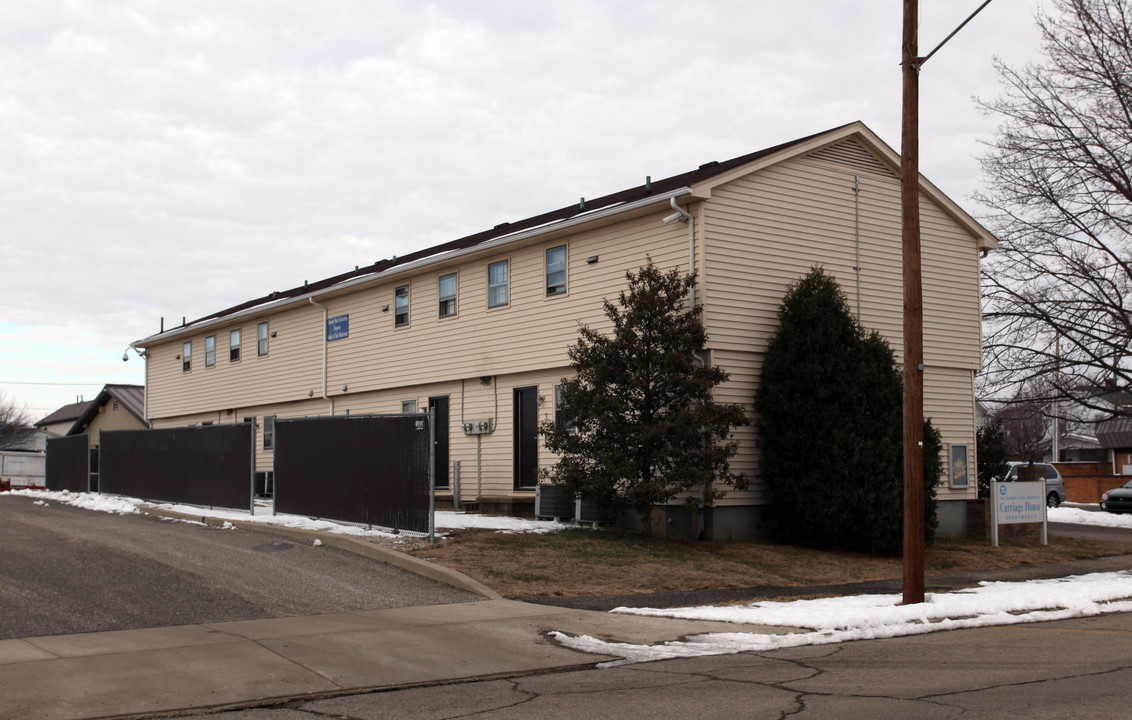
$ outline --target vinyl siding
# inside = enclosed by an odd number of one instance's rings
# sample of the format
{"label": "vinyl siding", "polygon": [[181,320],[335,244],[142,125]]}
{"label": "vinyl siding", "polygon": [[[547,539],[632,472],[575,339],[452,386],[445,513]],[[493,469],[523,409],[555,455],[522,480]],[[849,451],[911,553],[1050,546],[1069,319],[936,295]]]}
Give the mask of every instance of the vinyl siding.
{"label": "vinyl siding", "polygon": [[[812,156],[784,162],[716,189],[706,207],[705,289],[710,301],[704,316],[712,347],[756,352],[765,345],[777,324],[777,310],[788,286],[818,264],[839,281],[851,308],[856,312],[857,298],[854,174],[860,174],[860,300],[862,325],[880,332],[901,356],[902,350],[902,267],[899,182],[894,176],[864,171]],[[931,200],[921,196],[925,364],[978,370],[980,362],[980,323],[978,257],[975,240]]]}
{"label": "vinyl siding", "polygon": [[[663,268],[687,264],[687,244],[685,226],[662,224],[663,209],[646,216],[585,233],[476,256],[453,265],[440,265],[318,301],[328,308],[328,316],[349,315],[349,337],[327,343],[327,392],[331,397],[427,384],[438,379],[508,374],[567,364],[566,348],[575,342],[580,324],[607,328],[600,300],[614,297],[625,285],[625,272],[642,266],[649,256]],[[152,418],[176,417],[204,409],[217,410],[253,405],[297,402],[322,395],[323,309],[309,303],[192,335],[192,370],[185,374],[177,357],[186,338],[176,338],[149,348],[149,411]],[[545,298],[545,248],[568,245],[568,292],[561,296]],[[509,306],[487,308],[487,264],[504,259],[510,260]],[[457,317],[438,318],[438,276],[458,271]],[[410,284],[410,325],[394,328],[394,288]],[[268,356],[256,356],[255,328],[262,319],[269,319],[271,337]],[[242,359],[235,363],[228,362],[229,329],[242,328]],[[217,336],[217,362],[213,368],[203,365],[204,337]],[[591,255],[600,258],[593,265],[585,262]]]}
{"label": "vinyl siding", "polygon": [[[757,386],[763,350],[778,325],[777,311],[790,285],[818,264],[838,281],[854,314],[857,309],[855,176],[859,176],[860,260],[860,308],[862,325],[884,335],[901,360],[903,337],[902,266],[899,181],[887,167],[852,139],[812,155],[784,162],[714,189],[703,208],[705,323],[712,360],[730,372],[732,380],[717,393],[719,399],[750,405]],[[937,204],[921,195],[924,314],[925,414],[941,432],[945,447],[950,443],[969,443],[974,463],[974,372],[981,365],[978,257],[975,240]],[[742,445],[733,467],[757,479],[749,492],[735,493],[725,502],[762,502],[764,487],[757,481],[759,449],[753,426],[737,430]],[[944,478],[940,499],[974,497],[974,491],[949,491]]]}
{"label": "vinyl siding", "polygon": [[[601,299],[614,299],[625,286],[625,274],[652,258],[661,268],[687,267],[687,224],[661,222],[672,211],[666,205],[596,224],[433,263],[319,297],[328,317],[349,315],[349,337],[326,344],[327,390],[337,414],[398,413],[405,399],[426,410],[428,397],[450,397],[450,460],[460,461],[462,499],[513,495],[513,390],[519,387],[538,386],[540,420],[553,418],[553,386],[569,373],[567,349],[576,342],[581,323],[606,332]],[[852,309],[857,307],[856,200],[859,204],[861,321],[887,338],[899,356],[902,342],[902,298],[899,185],[891,167],[856,141],[849,140],[808,155],[782,161],[719,184],[679,203],[695,215],[699,302],[705,306],[709,361],[728,369],[732,378],[716,391],[719,401],[742,403],[753,421],[753,400],[765,346],[776,325],[778,308],[789,284],[819,264],[840,281]],[[156,427],[257,418],[257,470],[271,469],[271,451],[262,449],[262,419],[330,414],[330,402],[323,398],[324,309],[306,301],[193,333],[193,368],[184,374],[177,356],[186,337],[171,338],[148,347],[148,411]],[[921,200],[925,321],[925,412],[942,431],[944,443],[969,442],[974,463],[973,374],[980,363],[978,257],[975,238],[933,200]],[[721,505],[759,504],[766,498],[758,479],[759,445],[753,425],[735,430],[741,447],[732,467],[755,480],[751,490],[730,492]],[[567,294],[545,298],[545,249],[567,245]],[[509,304],[487,308],[487,265],[509,260]],[[457,315],[438,318],[438,277],[458,272]],[[410,323],[394,328],[394,288],[410,285]],[[462,434],[461,420],[493,419],[494,431],[478,438]],[[256,326],[265,319],[270,323],[269,354],[256,355]],[[229,330],[242,330],[242,358],[229,362]],[[217,337],[215,367],[204,367],[204,337]],[[555,460],[540,444],[539,467],[549,467]]]}
{"label": "vinyl siding", "polygon": [[[103,405],[84,431],[90,438],[90,443],[92,447],[100,445],[100,435],[103,430],[145,429],[144,425],[120,403],[111,398]],[[117,409],[114,408],[117,402]]]}

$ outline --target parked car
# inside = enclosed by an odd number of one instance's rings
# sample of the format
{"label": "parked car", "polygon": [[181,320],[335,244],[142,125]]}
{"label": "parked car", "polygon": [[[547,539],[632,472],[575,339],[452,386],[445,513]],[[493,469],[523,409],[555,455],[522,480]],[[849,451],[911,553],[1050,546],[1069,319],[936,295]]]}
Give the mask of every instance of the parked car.
{"label": "parked car", "polygon": [[[1053,508],[1057,507],[1066,500],[1064,480],[1057,468],[1050,464],[1044,463],[1034,463],[1034,466],[1043,468],[1047,487],[1047,506]],[[1018,481],[1018,468],[1028,466],[1030,463],[1016,462],[1011,462],[1009,470],[1003,481]]]}
{"label": "parked car", "polygon": [[1132,512],[1132,479],[1120,487],[1107,491],[1102,494],[1100,505],[1101,509],[1111,513],[1119,513]]}

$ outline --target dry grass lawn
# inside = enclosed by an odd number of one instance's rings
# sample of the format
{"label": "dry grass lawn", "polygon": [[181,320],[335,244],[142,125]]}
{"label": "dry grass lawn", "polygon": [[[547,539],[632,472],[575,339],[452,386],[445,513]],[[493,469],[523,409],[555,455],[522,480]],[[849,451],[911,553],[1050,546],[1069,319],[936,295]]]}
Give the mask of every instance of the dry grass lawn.
{"label": "dry grass lawn", "polygon": [[[551,595],[599,595],[730,587],[823,585],[902,577],[901,558],[807,549],[768,543],[698,543],[645,537],[616,530],[573,529],[551,534],[508,534],[482,530],[458,531],[435,547],[413,551],[414,555],[463,572],[508,597]],[[927,574],[1021,566],[1128,553],[1130,546],[1053,536],[1043,548],[1036,537],[1002,539],[999,549],[991,547],[988,540],[947,537],[938,539],[926,552]]]}

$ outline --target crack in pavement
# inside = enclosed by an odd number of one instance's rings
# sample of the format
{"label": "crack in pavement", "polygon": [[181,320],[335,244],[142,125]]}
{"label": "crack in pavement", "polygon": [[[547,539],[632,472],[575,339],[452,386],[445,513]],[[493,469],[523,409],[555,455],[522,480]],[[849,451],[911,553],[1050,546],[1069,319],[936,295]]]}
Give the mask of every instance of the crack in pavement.
{"label": "crack in pavement", "polygon": [[[993,684],[980,687],[926,695],[911,699],[928,701],[929,698],[946,698],[998,689],[1039,685],[1054,682],[1088,678],[1096,678],[1127,671],[1132,668],[1132,664],[1098,671],[1080,673],[1037,679]],[[960,707],[940,700],[936,704],[948,707]]]}

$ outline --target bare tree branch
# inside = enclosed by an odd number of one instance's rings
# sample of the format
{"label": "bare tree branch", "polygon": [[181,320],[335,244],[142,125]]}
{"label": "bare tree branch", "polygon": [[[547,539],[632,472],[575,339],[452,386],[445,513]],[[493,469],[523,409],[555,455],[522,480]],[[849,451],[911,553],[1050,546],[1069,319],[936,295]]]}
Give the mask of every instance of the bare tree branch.
{"label": "bare tree branch", "polygon": [[[1128,347],[1132,342],[1132,174],[1132,8],[1127,0],[1053,0],[1054,14],[1037,14],[1045,61],[1018,69],[996,61],[1004,89],[1000,97],[980,103],[986,111],[1004,119],[981,160],[987,191],[977,198],[993,211],[987,222],[1000,238],[1000,250],[984,263],[985,343],[984,393],[1003,399],[1027,398],[1038,404],[1066,398],[1089,410],[1114,411],[1110,400],[1100,397],[1110,390],[1127,390],[1132,384]],[[1028,397],[1038,391],[1047,397]]]}

